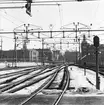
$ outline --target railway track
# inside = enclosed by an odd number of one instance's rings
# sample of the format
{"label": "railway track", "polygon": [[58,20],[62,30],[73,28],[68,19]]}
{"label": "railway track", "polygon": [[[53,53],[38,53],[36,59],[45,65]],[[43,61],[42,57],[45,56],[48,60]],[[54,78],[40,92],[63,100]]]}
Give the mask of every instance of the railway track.
{"label": "railway track", "polygon": [[[53,78],[54,73],[56,77],[56,70],[58,73],[57,68],[59,70],[63,68],[62,65],[60,66],[58,66],[51,68],[50,67],[46,69],[47,68],[45,68],[38,72],[33,74],[34,75],[28,76],[28,77],[23,79],[19,81],[12,82],[7,84],[6,85],[4,81],[4,85],[2,82],[3,85],[0,85],[0,92],[3,93],[13,93],[20,90],[24,88],[32,85],[39,82],[40,81],[44,80],[42,79],[51,78],[52,77]],[[52,79],[48,79],[42,86],[42,89],[44,86],[44,88],[48,85],[47,83],[49,80],[49,83],[51,83],[50,80]],[[5,99],[0,99],[0,101],[7,99],[8,97],[3,98]],[[44,76],[41,75],[44,75],[46,73],[50,73]],[[28,81],[25,85],[24,82],[25,82]],[[15,78],[17,77],[13,77],[12,79]],[[20,84],[24,83],[23,84],[23,85]],[[38,89],[39,90],[41,87]],[[40,79],[39,77],[40,75]],[[35,92],[36,94],[36,91]]]}
{"label": "railway track", "polygon": [[65,78],[63,82],[63,86],[61,87],[63,87],[62,91],[57,98],[53,104],[54,105],[58,105],[63,96],[69,85],[70,79],[69,70],[68,72],[67,66],[66,68],[64,65],[62,69],[61,67],[56,70],[53,74],[54,75],[51,75],[49,79],[40,87],[31,94],[29,98],[28,98],[19,105],[28,105],[29,101],[31,101],[32,98],[36,97],[36,95],[44,89],[47,88],[51,83],[52,85],[52,83],[55,79],[59,72],[61,70],[65,67]]}
{"label": "railway track", "polygon": [[[30,78],[30,77],[28,77],[28,74],[34,73],[35,75],[37,75],[46,69],[45,68],[42,68],[42,69],[39,68],[36,70],[36,69],[32,69],[32,70],[29,69],[29,71],[26,71],[26,72],[23,71],[23,72],[21,71],[22,72],[16,75],[14,74],[14,75],[12,75],[11,77],[8,77],[8,76],[4,78],[2,78],[0,83],[0,90],[3,87],[4,88],[4,87],[14,83],[13,82],[11,82],[17,79],[20,78],[24,76],[25,77],[24,80],[26,80],[27,79],[28,80],[28,78]],[[26,78],[27,77],[27,78]],[[4,85],[3,84],[4,84]],[[2,85],[3,85],[3,86]]]}
{"label": "railway track", "polygon": [[[5,98],[4,96],[1,100],[0,98],[0,103],[4,103],[3,104],[6,102],[10,104],[9,105],[13,104],[15,105],[31,105],[35,104],[42,105],[42,104],[47,105],[59,105],[63,104],[64,105],[66,103],[64,99],[68,96],[66,96],[68,91],[67,90],[73,85],[70,85],[70,73],[74,72],[74,69],[71,70],[70,68],[68,71],[68,66],[67,64],[63,65],[59,65],[55,67],[51,67],[45,68],[41,71],[40,69],[36,74],[34,70],[34,72],[30,72],[30,74],[26,76],[29,76],[19,81],[20,80],[16,79],[13,80],[14,84],[11,83],[11,85],[9,84],[4,88],[2,88],[0,89],[2,94],[4,93],[12,93],[19,94],[15,96],[15,99],[13,96],[13,94],[10,98],[7,94]],[[32,89],[32,91],[28,94],[24,95],[23,98],[19,98],[23,96],[20,96],[21,92],[26,92],[30,89]],[[88,79],[89,83],[93,85],[90,80],[88,77]],[[18,102],[15,103],[14,99]],[[1,83],[2,87],[5,83],[2,85]],[[24,91],[25,90],[26,88],[26,91]],[[20,101],[17,100],[19,99]],[[41,99],[42,101],[39,100]],[[72,74],[71,76],[73,76]],[[61,75],[61,79],[60,77]]]}
{"label": "railway track", "polygon": [[3,74],[0,75],[0,79],[9,77],[20,74],[25,73],[31,72],[41,68],[46,68],[42,66],[35,66],[37,67],[33,67],[22,69],[21,71],[21,69],[17,71],[16,69],[16,72],[12,72]]}
{"label": "railway track", "polygon": [[58,105],[62,98],[68,87],[70,82],[70,75],[68,70],[66,66],[65,68],[65,72],[64,70],[65,74],[65,78],[63,83],[64,83],[62,87],[62,91],[57,98],[52,105]]}
{"label": "railway track", "polygon": [[[28,69],[17,72],[10,73],[2,75],[0,78],[1,82],[0,80],[0,85],[3,84],[11,82],[16,79],[26,75],[28,78],[28,74],[34,73],[32,75],[34,76],[35,73],[35,76],[39,76],[37,75],[47,72],[49,72],[49,70],[47,70],[49,67],[50,71],[55,68],[50,69],[50,67],[49,66],[43,67],[44,66],[40,67],[28,68]],[[29,76],[29,78],[30,78],[30,77]]]}
{"label": "railway track", "polygon": [[[26,79],[27,83],[24,84],[24,83],[23,83],[23,85],[20,84],[21,86],[18,87],[14,87],[13,89],[10,89],[6,91],[10,93],[14,93],[14,92],[18,91],[26,87],[30,86],[39,82],[47,78],[50,76],[54,74],[55,71],[52,72],[52,71],[49,73],[45,75],[43,75],[43,73],[40,74],[38,74],[38,76],[34,78],[33,76],[32,78],[31,81],[27,81],[27,79]],[[20,85],[18,83],[16,85]],[[50,71],[47,71],[46,73]],[[40,76],[42,76],[40,77]],[[3,90],[5,90],[3,89]],[[24,82],[24,81],[23,82]]]}
{"label": "railway track", "polygon": [[[23,73],[22,70],[20,74],[20,71],[18,72],[9,73],[6,78],[5,74],[6,75],[5,73],[1,78],[2,79],[10,78],[6,80],[0,82],[0,92],[1,94],[8,93],[13,93],[23,90],[21,89],[25,89],[27,87],[34,86],[40,82],[41,82],[41,85],[38,86],[38,88],[35,88],[34,91],[32,91],[28,98],[27,98],[19,105],[26,105],[24,104],[28,105],[29,102],[31,102],[31,98],[32,99],[38,95],[38,93],[42,92],[43,89],[47,89],[47,87],[49,87],[53,82],[58,75],[60,71],[64,69],[65,65],[63,64],[64,65],[60,65],[53,67],[48,66],[46,67],[40,67],[34,68],[23,70]],[[53,105],[57,105],[60,101],[62,97],[67,89],[69,82],[70,78],[69,77],[69,71],[67,70],[65,70],[65,76],[62,87],[62,91],[53,104]],[[7,100],[9,99],[9,96],[4,97],[6,98],[0,99],[0,102],[4,102],[2,101]],[[35,72],[36,71],[38,72]],[[23,77],[25,78],[22,78]]]}
{"label": "railway track", "polygon": [[[11,92],[14,92],[14,90],[16,91],[17,90],[17,91],[27,86],[29,86],[32,85],[33,83],[37,83],[39,81],[49,76],[49,75],[51,75],[52,73],[42,77],[43,77],[39,78],[42,75],[46,73],[51,72],[53,70],[58,67],[54,67],[54,68],[48,70],[45,68],[36,73],[36,72],[30,75],[30,76],[28,75],[24,78],[22,77],[23,79],[21,79],[21,76],[19,80],[15,80],[15,79],[18,79],[16,77],[13,77],[13,78],[9,78],[13,80],[13,82],[7,83],[6,85],[5,82],[9,81],[9,80],[5,81],[2,82],[3,85],[0,86],[0,92],[9,91],[10,89],[13,90]],[[18,87],[18,89],[16,88],[16,90],[11,88],[15,88],[17,85],[19,85],[27,81],[27,83],[26,84],[24,84],[22,86]],[[38,77],[37,79],[36,77]],[[13,78],[15,78],[14,80]],[[24,76],[24,75],[23,75]],[[20,80],[21,79],[21,80]]]}

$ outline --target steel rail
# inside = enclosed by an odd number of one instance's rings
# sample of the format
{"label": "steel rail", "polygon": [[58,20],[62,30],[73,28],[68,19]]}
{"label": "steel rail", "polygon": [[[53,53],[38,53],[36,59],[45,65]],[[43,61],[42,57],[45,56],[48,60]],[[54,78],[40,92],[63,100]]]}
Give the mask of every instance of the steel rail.
{"label": "steel rail", "polygon": [[[44,74],[44,72],[42,74],[41,71],[39,73],[35,74],[21,80],[21,81],[18,81],[14,83],[13,81],[13,82],[6,85],[4,85],[0,87],[0,92],[3,92],[8,90],[11,89],[12,91],[11,92],[14,92],[14,90],[19,90],[25,87],[32,85],[33,83],[36,83],[39,82],[41,80],[49,76],[49,74],[47,76],[42,77],[36,80],[35,78],[33,81],[25,85],[25,84],[17,89],[15,89],[15,86],[19,85],[20,84],[29,80],[33,79],[34,77],[39,76]],[[11,88],[14,88],[14,89],[11,89]],[[52,71],[52,69],[50,71]],[[10,92],[10,91],[9,92]]]}
{"label": "steel rail", "polygon": [[[23,84],[21,83],[19,87],[17,83],[16,86],[17,84],[17,88],[14,84],[12,88],[12,86],[7,89],[3,89],[2,92],[3,93],[14,93],[26,87],[28,87],[41,81],[42,80],[47,79],[45,78],[51,77],[49,76],[53,74],[52,72],[51,74],[44,76],[40,78],[35,79],[28,81],[26,81],[28,82],[24,84],[23,82]],[[14,86],[15,86],[15,87],[14,88]]]}
{"label": "steel rail", "polygon": [[[15,74],[15,77],[14,74],[13,75],[8,75],[8,77],[5,77],[5,78],[11,77],[11,78],[8,79],[1,82],[0,82],[0,86],[1,84],[8,83],[18,78],[24,76],[24,75],[28,75],[30,73],[34,72],[34,69],[32,69],[28,71],[25,71],[25,72],[24,71],[23,72],[21,71],[21,72],[19,72],[19,74],[17,73]],[[43,72],[46,68],[44,68],[40,70],[40,68],[37,69],[41,71],[35,73],[35,75],[39,75],[41,72]],[[12,76],[12,77],[11,76]],[[1,88],[1,87],[0,88]]]}
{"label": "steel rail", "polygon": [[[52,82],[51,80],[51,82],[46,88],[46,89],[50,89],[50,88],[53,83],[53,81],[57,78],[58,74],[53,80]],[[62,69],[63,71],[63,68],[60,68],[60,71],[57,73],[61,72]]]}
{"label": "steel rail", "polygon": [[66,74],[66,78],[65,83],[66,81],[64,88],[58,97],[52,105],[58,105],[62,98],[69,85],[70,79],[70,75],[68,70],[64,71],[66,72],[65,76]]}
{"label": "steel rail", "polygon": [[33,74],[34,75],[28,76],[28,77],[18,81],[7,84],[6,84],[2,86],[0,86],[0,90],[1,92],[9,89],[14,87],[15,86],[16,86],[22,83],[34,78],[35,77],[43,74],[44,73],[40,73],[45,69],[42,70],[38,72]]}
{"label": "steel rail", "polygon": [[[20,87],[11,89],[10,90],[6,90],[8,91],[6,92],[13,93],[19,90],[25,88],[23,87],[27,87],[40,81],[44,79],[45,79],[55,73],[51,73],[47,75],[40,78],[37,78],[36,80],[36,78],[31,81],[33,82],[29,82],[29,84],[24,85]],[[62,69],[61,67],[60,69]],[[42,74],[41,73],[41,75],[42,75]],[[40,75],[39,74],[39,76],[40,76]],[[34,77],[33,76],[33,78],[34,78]]]}
{"label": "steel rail", "polygon": [[56,70],[52,76],[51,74],[51,78],[50,78],[39,88],[33,92],[31,96],[21,103],[20,105],[25,105],[27,103],[40,92],[45,88],[51,83],[52,83],[53,79],[54,80],[58,73],[60,69],[57,69],[57,72]]}
{"label": "steel rail", "polygon": [[32,71],[39,69],[41,69],[41,67],[32,67],[34,68],[29,68],[22,70],[10,73],[8,73],[0,75],[0,79],[5,78],[16,75],[27,72],[29,72],[29,70]]}
{"label": "steel rail", "polygon": [[27,75],[31,72],[29,71],[30,72],[25,72],[25,73],[14,76],[13,76],[10,78],[1,82],[0,81],[0,85],[9,83],[10,82],[11,82],[16,79],[25,75]]}
{"label": "steel rail", "polygon": [[36,75],[35,73],[33,77],[33,75],[29,77],[25,78],[21,80],[15,81],[17,82],[13,82],[6,84],[4,84],[0,86],[0,91],[1,93],[8,90],[12,88],[15,88],[15,86],[20,85],[20,84],[25,82],[34,78],[38,73]]}
{"label": "steel rail", "polygon": [[[0,78],[1,79],[7,78],[10,77],[14,77],[15,74],[15,76],[27,74],[33,72],[35,70],[33,69],[32,69],[28,71],[21,71],[20,73],[20,71],[13,73],[8,73],[7,75],[5,74],[1,77]],[[1,83],[1,82],[0,81],[0,83]]]}
{"label": "steel rail", "polygon": [[[9,98],[8,96],[2,99],[0,99],[0,101],[2,101]],[[12,93],[12,90],[8,91],[10,92],[11,91]],[[45,84],[41,85],[44,86],[44,85]],[[46,83],[47,83],[47,82],[46,81]]]}

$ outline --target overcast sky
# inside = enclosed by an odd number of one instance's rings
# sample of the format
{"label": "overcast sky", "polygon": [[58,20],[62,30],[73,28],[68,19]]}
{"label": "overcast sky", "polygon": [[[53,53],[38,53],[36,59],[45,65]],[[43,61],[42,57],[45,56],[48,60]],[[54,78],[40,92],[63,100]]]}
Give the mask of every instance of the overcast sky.
{"label": "overcast sky", "polygon": [[[104,0],[100,0],[96,1],[92,1],[78,2],[74,2],[60,3],[58,4],[62,4],[60,6],[56,5],[46,6],[48,5],[40,5],[32,6],[32,17],[28,16],[26,13],[25,8],[23,9],[1,9],[0,12],[0,29],[7,30],[12,30],[17,27],[23,24],[31,24],[42,27],[45,30],[49,30],[49,25],[52,24],[53,26],[53,30],[58,30],[62,27],[61,26],[75,22],[75,23],[79,22],[88,25],[92,24],[92,27],[96,29],[96,28],[104,26]],[[13,40],[9,38],[6,38],[6,37],[12,37],[13,39],[13,35],[7,34],[9,35],[1,35],[4,36],[7,36],[4,38],[4,37],[3,38],[3,49],[13,49],[14,45]],[[33,46],[35,45],[35,47],[41,47],[41,45],[37,44],[39,42],[36,42],[36,45],[35,43],[31,44],[33,45],[29,44],[30,45],[32,46],[28,48],[34,47]],[[1,6],[9,6],[4,4]],[[57,3],[53,3],[53,4],[57,4]],[[13,6],[17,6],[16,4]],[[69,27],[71,27],[70,24]]]}

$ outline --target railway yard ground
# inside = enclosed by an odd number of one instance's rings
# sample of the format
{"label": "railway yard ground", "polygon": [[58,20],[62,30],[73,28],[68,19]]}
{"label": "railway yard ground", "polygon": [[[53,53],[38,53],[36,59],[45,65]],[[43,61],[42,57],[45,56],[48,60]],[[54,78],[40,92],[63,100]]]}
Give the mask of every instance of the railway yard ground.
{"label": "railway yard ground", "polygon": [[95,72],[88,69],[86,69],[86,74],[84,70],[84,69],[74,65],[68,65],[67,63],[54,66],[47,65],[43,66],[39,64],[31,63],[19,63],[20,66],[16,67],[18,68],[13,68],[9,67],[9,70],[5,65],[1,64],[0,65],[0,105],[103,105],[104,103],[104,77],[103,75],[99,75],[100,77],[100,90],[97,90],[96,87],[96,81]]}
{"label": "railway yard ground", "polygon": [[[68,95],[70,96],[64,96],[61,101],[59,105],[104,105],[104,97],[102,96],[79,96],[81,95],[74,96],[70,95],[72,96]],[[35,97],[27,104],[25,105],[52,105],[54,101],[57,97],[57,95],[37,95],[37,97]],[[20,105],[22,101],[23,101],[30,96],[26,95],[17,95],[13,96],[15,95],[10,95],[9,98],[5,99],[6,100],[0,101],[0,104],[3,105]],[[7,97],[7,95],[5,96],[6,95],[2,96],[4,95],[1,96],[0,94],[0,99],[2,99],[6,97]]]}

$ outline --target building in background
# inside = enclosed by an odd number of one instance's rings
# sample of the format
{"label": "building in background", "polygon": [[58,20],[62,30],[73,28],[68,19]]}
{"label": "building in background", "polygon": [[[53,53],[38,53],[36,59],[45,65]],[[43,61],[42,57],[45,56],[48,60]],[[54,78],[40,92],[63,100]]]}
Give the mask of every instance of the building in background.
{"label": "building in background", "polygon": [[[93,44],[90,45],[86,40],[85,36],[84,35],[83,40],[81,44],[81,53],[82,51],[80,62],[82,64],[84,64],[85,61],[87,65],[92,65],[90,66],[94,65],[95,67],[96,61],[95,48]],[[100,44],[99,47],[99,64],[100,66],[104,65],[104,44]]]}
{"label": "building in background", "polygon": [[35,49],[30,49],[29,52],[29,61],[33,61],[38,62],[39,60],[38,55],[39,57],[39,52]]}
{"label": "building in background", "polygon": [[45,62],[49,62],[52,61],[52,51],[49,49],[36,49],[37,52],[38,50],[38,61],[41,62],[43,61],[43,58]]}
{"label": "building in background", "polygon": [[58,61],[60,53],[60,50],[53,50],[52,53],[52,60],[54,61]]}
{"label": "building in background", "polygon": [[48,61],[47,62],[52,60],[52,53],[50,49],[27,49],[29,50],[26,49],[25,51],[22,49],[18,50],[14,51],[16,50],[12,50],[2,51],[2,55],[0,55],[0,59],[1,57],[0,61],[6,61],[10,62],[17,61],[17,62],[21,61],[28,62],[26,61],[34,62],[32,61],[37,62],[41,62],[44,57],[44,61]]}
{"label": "building in background", "polygon": [[77,57],[76,52],[66,51],[64,55],[66,63],[67,62],[74,62],[72,63],[76,62],[76,55]]}

